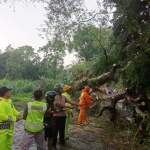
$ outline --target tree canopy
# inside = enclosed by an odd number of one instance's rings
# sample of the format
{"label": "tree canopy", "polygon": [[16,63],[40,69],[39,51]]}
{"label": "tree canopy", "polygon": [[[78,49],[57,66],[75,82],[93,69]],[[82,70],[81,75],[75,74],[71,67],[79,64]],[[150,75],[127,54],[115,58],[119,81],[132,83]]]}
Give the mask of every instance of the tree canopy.
{"label": "tree canopy", "polygon": [[[83,60],[90,61],[89,65],[92,69],[94,75],[98,74],[103,71],[108,71],[113,62],[119,65],[118,73],[117,73],[120,83],[126,87],[136,86],[137,92],[148,92],[150,89],[149,71],[150,63],[149,59],[150,55],[149,42],[150,40],[149,35],[150,13],[150,4],[148,0],[133,0],[129,1],[125,0],[122,1],[118,0],[97,0],[98,8],[97,10],[90,11],[86,8],[84,0],[53,0],[48,1],[38,0],[30,0],[30,2],[43,2],[47,3],[46,11],[47,13],[47,20],[45,20],[45,27],[41,30],[45,33],[51,44],[48,44],[41,49],[45,53],[45,57],[43,60],[43,65],[49,62],[53,64],[56,56],[58,61],[56,65],[52,65],[60,69],[63,62],[62,58],[65,54],[65,50],[78,52],[77,53],[79,60]],[[18,65],[13,64],[14,62],[10,64],[17,67]],[[8,51],[13,51],[8,46]],[[10,66],[9,62],[6,62],[7,66]],[[100,35],[104,31],[109,31],[107,32]],[[41,66],[41,73],[46,71],[42,71],[42,67]],[[55,54],[51,52],[55,50]],[[111,35],[109,36],[110,31]],[[56,76],[56,73],[53,75]],[[19,68],[21,69],[21,65]]]}
{"label": "tree canopy", "polygon": [[[37,51],[43,53],[43,57],[41,59],[31,46],[23,46],[16,49],[12,48],[10,44],[6,49],[5,52],[0,54],[0,69],[3,70],[0,74],[0,78],[21,79],[19,78],[36,80],[40,76],[44,76],[47,78],[63,81],[63,83],[72,84],[74,89],[78,91],[81,90],[80,85],[83,89],[83,85],[89,84],[99,91],[99,86],[107,82],[111,83],[114,81],[115,86],[119,85],[127,89],[122,93],[108,98],[111,104],[103,108],[99,111],[98,115],[102,114],[104,110],[108,110],[111,112],[110,119],[112,122],[117,117],[116,104],[119,100],[124,98],[135,108],[134,111],[141,117],[139,117],[142,121],[142,125],[146,122],[148,128],[149,128],[150,98],[149,99],[150,89],[150,20],[150,4],[149,0],[97,0],[98,9],[96,10],[90,11],[86,8],[84,0],[29,0],[32,2],[36,1],[41,2],[41,1],[47,3],[46,11],[47,13],[47,20],[45,20],[45,27],[41,29],[43,33],[48,38],[48,43]],[[63,62],[63,58],[67,52],[75,52],[78,58],[76,62],[67,68],[64,67]]]}

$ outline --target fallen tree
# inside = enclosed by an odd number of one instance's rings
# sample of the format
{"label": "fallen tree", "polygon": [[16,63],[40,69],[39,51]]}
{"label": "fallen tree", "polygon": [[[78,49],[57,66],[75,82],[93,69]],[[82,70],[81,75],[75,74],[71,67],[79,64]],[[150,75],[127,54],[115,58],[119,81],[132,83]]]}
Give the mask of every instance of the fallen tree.
{"label": "fallen tree", "polygon": [[109,103],[109,105],[104,106],[101,108],[99,108],[98,113],[95,114],[96,117],[98,117],[102,115],[105,110],[107,110],[110,112],[110,116],[109,117],[111,122],[114,122],[116,119],[118,115],[118,113],[116,107],[117,102],[118,102],[123,99],[125,99],[134,109],[135,113],[139,115],[140,119],[137,124],[139,125],[138,131],[142,129],[143,129],[143,123],[149,118],[150,104],[150,100],[146,93],[142,93],[141,95],[137,95],[136,90],[136,86],[134,86],[130,88],[124,88],[122,93],[121,93],[117,95],[111,94],[113,95],[108,95],[105,93],[101,91],[99,87],[106,83],[114,80],[114,76],[118,65],[114,64],[111,70],[108,72],[104,74],[94,78],[88,79],[84,77],[84,78],[77,81],[72,85],[72,90],[74,91],[78,91],[82,89],[86,85],[90,85],[92,88],[91,96],[96,100],[93,106],[89,107],[92,109],[95,109],[95,106],[104,101],[108,101]]}
{"label": "fallen tree", "polygon": [[72,89],[73,91],[77,91],[83,89],[83,88],[85,85],[98,86],[102,85],[107,82],[112,81],[114,79],[114,75],[116,71],[117,67],[117,66],[118,65],[114,64],[111,70],[108,72],[104,74],[97,77],[88,79],[89,78],[84,77],[80,79],[74,83],[73,82]]}

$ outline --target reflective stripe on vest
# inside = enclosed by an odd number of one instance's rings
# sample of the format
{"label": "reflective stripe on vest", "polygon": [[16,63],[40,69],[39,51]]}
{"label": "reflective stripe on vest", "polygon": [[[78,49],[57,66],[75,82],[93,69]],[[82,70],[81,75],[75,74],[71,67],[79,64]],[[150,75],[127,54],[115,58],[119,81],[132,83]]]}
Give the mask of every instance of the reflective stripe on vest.
{"label": "reflective stripe on vest", "polygon": [[6,129],[10,129],[10,123],[6,123],[4,124],[0,124],[0,130]]}
{"label": "reflective stripe on vest", "polygon": [[29,101],[28,106],[28,111],[30,114],[31,110],[39,110],[43,111],[44,114],[47,108],[47,106],[44,102],[43,106],[33,106],[31,101],[30,103]]}
{"label": "reflective stripe on vest", "polygon": [[43,121],[42,123],[40,122],[31,122],[27,120],[26,121],[25,127],[26,125],[26,127],[32,129],[30,130],[35,129],[41,128],[40,129],[42,128],[43,130]]}

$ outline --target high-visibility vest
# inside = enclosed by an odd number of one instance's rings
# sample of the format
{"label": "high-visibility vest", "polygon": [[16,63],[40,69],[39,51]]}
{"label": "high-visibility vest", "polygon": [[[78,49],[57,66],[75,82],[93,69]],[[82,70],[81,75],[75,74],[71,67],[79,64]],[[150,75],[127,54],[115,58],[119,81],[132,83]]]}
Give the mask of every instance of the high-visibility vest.
{"label": "high-visibility vest", "polygon": [[44,115],[47,109],[47,107],[46,103],[41,102],[37,101],[33,101],[35,102],[30,102],[27,104],[28,112],[27,119],[26,117],[25,129],[31,132],[38,132],[42,130],[43,130],[44,126],[43,124],[44,116]]}
{"label": "high-visibility vest", "polygon": [[[65,112],[66,114],[66,116],[70,116],[70,115],[73,110],[69,108],[67,108]],[[71,96],[66,92],[61,95],[65,96],[67,99],[71,100]],[[66,106],[71,106],[71,104],[69,103],[65,103]]]}
{"label": "high-visibility vest", "polygon": [[65,96],[68,100],[71,100],[71,96],[66,92],[61,95]]}

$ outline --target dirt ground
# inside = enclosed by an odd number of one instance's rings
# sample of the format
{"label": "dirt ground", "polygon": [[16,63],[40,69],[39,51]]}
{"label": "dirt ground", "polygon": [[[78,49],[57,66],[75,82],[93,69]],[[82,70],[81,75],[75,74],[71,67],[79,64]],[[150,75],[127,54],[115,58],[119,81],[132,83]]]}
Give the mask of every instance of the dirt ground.
{"label": "dirt ground", "polygon": [[[63,147],[61,147],[58,143],[57,146],[60,150],[134,150],[134,149],[138,150],[142,150],[142,149],[138,147],[134,141],[128,140],[131,133],[127,130],[125,130],[124,126],[119,126],[116,124],[111,124],[107,115],[107,114],[97,118],[98,117],[90,116],[88,117],[91,124],[82,126],[78,125],[77,124],[78,111],[74,110],[74,116],[75,117],[71,118],[71,122],[69,128],[69,140],[66,140],[66,142],[67,146]],[[20,122],[15,123],[15,133],[13,143],[13,149],[11,150],[19,150],[20,146],[19,146],[24,130],[24,126],[25,120],[18,121]],[[36,150],[36,146],[34,142],[33,142],[30,148],[30,150]]]}
{"label": "dirt ground", "polygon": [[[93,123],[88,124],[90,125],[81,126],[76,124],[72,124],[72,122],[69,127],[69,140],[66,140],[66,147],[61,147],[58,143],[57,147],[61,150],[61,149],[63,150],[67,149],[65,150],[98,150],[102,149],[102,147],[100,143],[99,144],[99,139],[101,135],[102,129],[97,127],[94,127],[93,129],[92,125]],[[16,123],[15,124],[15,133],[13,143],[13,150],[17,150],[21,147],[19,146],[24,130],[23,132],[24,127],[23,127],[25,122],[26,121],[22,120]],[[36,146],[34,142],[33,143],[30,149],[31,150],[36,150]]]}

